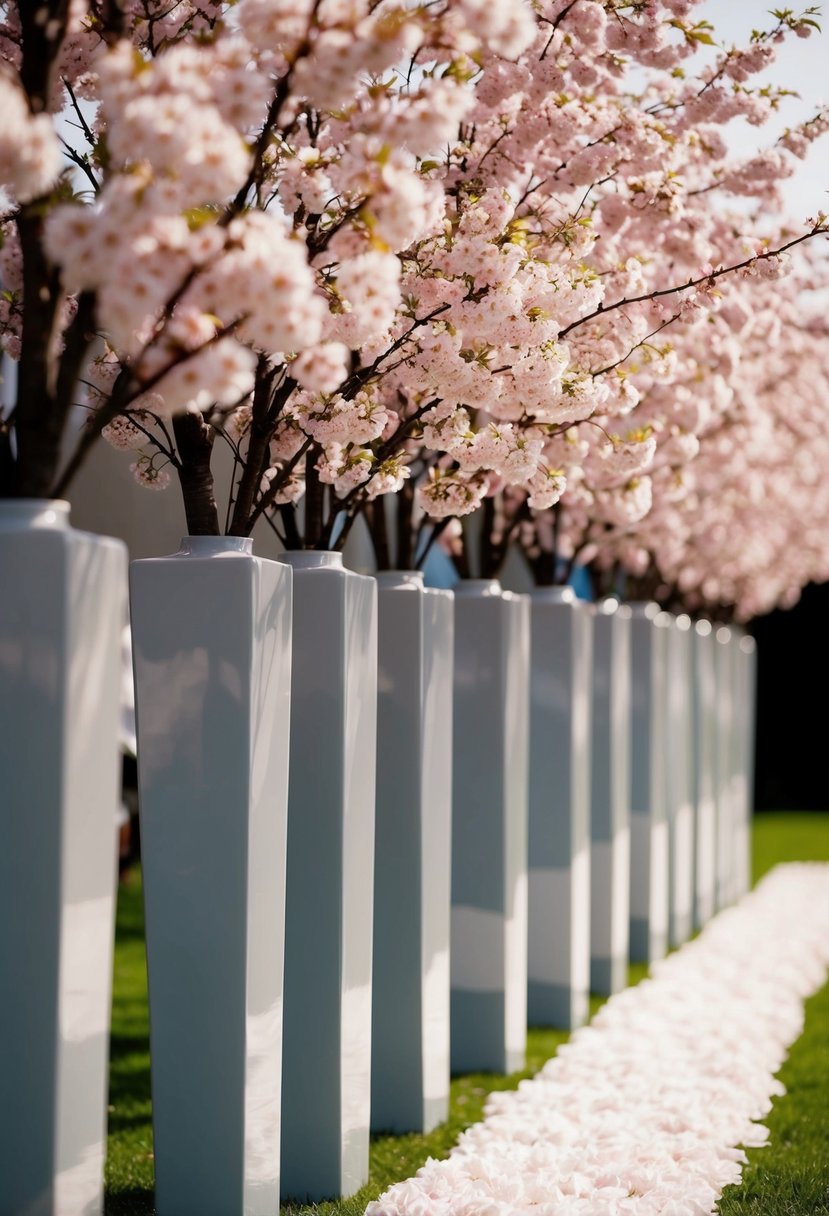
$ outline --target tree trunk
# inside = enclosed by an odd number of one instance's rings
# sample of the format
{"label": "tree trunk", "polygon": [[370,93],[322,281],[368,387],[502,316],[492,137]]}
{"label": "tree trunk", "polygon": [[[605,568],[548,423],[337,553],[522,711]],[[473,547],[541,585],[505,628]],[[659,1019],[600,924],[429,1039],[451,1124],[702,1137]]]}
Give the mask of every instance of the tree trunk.
{"label": "tree trunk", "polygon": [[220,535],[219,517],[214,494],[214,482],[211,466],[212,449],[215,438],[215,430],[207,424],[200,413],[186,413],[173,418],[173,429],[177,445],[180,462],[178,473],[182,492],[189,535]]}
{"label": "tree trunk", "polygon": [[41,245],[42,221],[33,208],[23,208],[17,219],[23,262],[23,317],[14,424],[17,452],[15,475],[11,486],[2,488],[2,493],[31,498],[47,497],[54,483],[60,457],[61,440],[66,419],[58,407],[54,385],[50,384],[48,356],[60,294],[57,272],[48,266]]}
{"label": "tree trunk", "polygon": [[403,570],[415,569],[414,535],[413,526],[414,497],[415,489],[411,482],[405,482],[395,498],[397,550],[396,557],[396,568]]}
{"label": "tree trunk", "polygon": [[392,567],[385,505],[382,496],[367,505],[366,515],[375,555],[378,571],[389,571]]}
{"label": "tree trunk", "polygon": [[313,446],[306,455],[305,529],[304,548],[313,549],[319,547],[323,530],[324,488],[320,480],[316,465],[318,457],[318,451]]}

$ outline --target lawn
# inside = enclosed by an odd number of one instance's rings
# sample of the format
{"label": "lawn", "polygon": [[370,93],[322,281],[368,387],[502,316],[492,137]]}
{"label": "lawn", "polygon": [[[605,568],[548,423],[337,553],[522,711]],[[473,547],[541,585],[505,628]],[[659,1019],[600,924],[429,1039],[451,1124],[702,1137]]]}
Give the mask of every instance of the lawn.
{"label": "lawn", "polygon": [[[806,1031],[793,1049],[781,1075],[789,1093],[777,1101],[769,1120],[771,1144],[752,1153],[741,1186],[728,1188],[719,1206],[723,1216],[829,1216],[829,984],[807,1004]],[[153,1179],[152,1140],[143,919],[139,876],[133,873],[121,887],[119,898],[113,1002],[106,1216],[151,1216]],[[376,1137],[372,1142],[370,1182],[359,1194],[342,1203],[283,1207],[282,1216],[317,1213],[321,1216],[361,1216],[367,1202],[394,1181],[410,1176],[430,1156],[444,1156],[464,1128],[481,1117],[486,1094],[495,1089],[508,1089],[536,1071],[568,1036],[547,1030],[529,1030],[527,1071],[509,1077],[475,1075],[458,1078],[452,1083],[450,1119],[429,1136]],[[754,880],[778,862],[804,859],[829,860],[829,815],[757,815],[754,848]],[[642,977],[642,968],[631,969],[631,983]]]}

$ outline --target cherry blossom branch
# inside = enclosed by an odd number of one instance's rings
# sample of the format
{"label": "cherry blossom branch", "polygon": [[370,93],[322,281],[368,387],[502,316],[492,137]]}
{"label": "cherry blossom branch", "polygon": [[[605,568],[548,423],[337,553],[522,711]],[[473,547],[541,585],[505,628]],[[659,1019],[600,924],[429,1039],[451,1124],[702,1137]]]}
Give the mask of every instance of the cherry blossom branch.
{"label": "cherry blossom branch", "polygon": [[[260,483],[269,459],[269,445],[273,429],[269,422],[271,391],[279,369],[268,366],[268,362],[264,355],[259,355],[251,409],[251,420],[248,438],[248,446],[229,530],[230,535],[244,536],[249,535],[249,522],[256,490]],[[293,388],[289,387],[284,399],[289,395]]]}
{"label": "cherry blossom branch", "polygon": [[89,145],[93,150],[97,145],[97,141],[81,109],[71,84],[69,80],[64,76],[62,82],[68,93],[72,107],[78,119],[78,123],[86,138]]}
{"label": "cherry blossom branch", "polygon": [[722,267],[681,284],[631,297],[627,297],[606,306],[600,304],[596,309],[566,326],[559,332],[559,338],[563,337],[582,325],[608,313],[632,304],[650,301],[668,296],[706,284],[710,285],[722,277],[750,267],[758,263],[781,255],[791,249],[818,235],[825,235],[829,230],[829,224],[820,223],[807,232],[774,249],[750,256],[741,262],[726,267]]}
{"label": "cherry blossom branch", "polygon": [[[267,491],[259,497],[250,518],[248,536],[255,525],[261,514],[274,505],[278,494],[287,483],[300,462],[306,455],[315,441],[309,436],[291,459],[287,461],[283,467],[270,483]],[[289,506],[292,504],[283,504]]]}
{"label": "cherry blossom branch", "polygon": [[426,562],[433,547],[440,537],[448,527],[455,519],[455,516],[446,516],[433,525],[429,538],[424,548],[416,562],[415,568],[419,570],[424,569]]}
{"label": "cherry blossom branch", "polygon": [[676,321],[681,317],[682,312],[678,311],[663,322],[628,350],[627,353],[613,363],[589,373],[595,378],[613,371],[624,363],[639,349],[647,345],[650,340]]}
{"label": "cherry blossom branch", "polygon": [[120,415],[143,394],[152,391],[164,377],[175,368],[189,361],[225,337],[230,336],[241,322],[241,318],[227,326],[217,329],[213,335],[198,347],[180,354],[145,380],[138,381],[134,369],[128,366],[123,367],[116,380],[108,401],[95,412],[86,425],[67,465],[59,475],[51,492],[52,497],[62,497],[104,427]]}
{"label": "cherry blossom branch", "polygon": [[560,25],[575,5],[578,0],[571,0],[564,9],[553,19],[539,15],[539,21],[544,24],[551,26],[551,32],[548,40],[539,57],[539,61],[544,60],[554,39],[556,31]]}
{"label": "cherry blossom branch", "polygon": [[223,226],[227,226],[244,208],[248,194],[253,187],[259,188],[264,178],[264,156],[270,144],[273,132],[278,122],[281,111],[289,95],[294,72],[298,62],[311,52],[311,32],[315,25],[321,0],[313,0],[309,14],[305,36],[297,48],[284,75],[278,81],[265,121],[253,149],[251,166],[244,184],[239,190],[219,222]]}

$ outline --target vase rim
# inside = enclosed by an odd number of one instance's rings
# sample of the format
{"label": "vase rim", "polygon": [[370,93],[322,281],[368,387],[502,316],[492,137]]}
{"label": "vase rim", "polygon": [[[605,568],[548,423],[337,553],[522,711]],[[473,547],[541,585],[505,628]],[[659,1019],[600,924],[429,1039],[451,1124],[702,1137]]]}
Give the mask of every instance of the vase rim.
{"label": "vase rim", "polygon": [[452,588],[456,598],[466,596],[475,598],[486,597],[494,598],[502,596],[503,592],[499,579],[473,578],[463,578]]}
{"label": "vase rim", "polygon": [[387,589],[406,586],[424,587],[424,572],[417,570],[389,570],[375,572],[373,576],[377,581],[379,586]]}
{"label": "vase rim", "polygon": [[278,555],[278,560],[296,569],[319,569],[324,568],[343,569],[343,556],[341,552],[330,550],[286,550]]}
{"label": "vase rim", "polygon": [[196,556],[234,554],[252,555],[252,538],[227,535],[189,535],[182,538],[180,544],[179,555],[190,556]]}
{"label": "vase rim", "polygon": [[628,604],[634,617],[654,620],[662,610],[660,605],[655,601],[649,599],[644,601],[629,601]]}
{"label": "vase rim", "polygon": [[596,603],[596,609],[597,615],[604,616],[613,616],[618,614],[622,606],[621,602],[616,596],[608,595],[600,598]]}
{"label": "vase rim", "polygon": [[533,587],[531,596],[534,601],[554,603],[574,603],[577,597],[573,588],[567,585]]}
{"label": "vase rim", "polygon": [[62,499],[53,499],[45,498],[0,498],[0,529],[24,525],[31,528],[56,529],[69,529],[70,503]]}

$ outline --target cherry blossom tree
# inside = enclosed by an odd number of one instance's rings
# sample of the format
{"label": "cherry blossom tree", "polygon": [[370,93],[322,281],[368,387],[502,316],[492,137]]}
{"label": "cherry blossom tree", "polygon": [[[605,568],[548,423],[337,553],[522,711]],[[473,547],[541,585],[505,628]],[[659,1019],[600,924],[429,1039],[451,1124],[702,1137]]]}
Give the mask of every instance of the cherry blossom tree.
{"label": "cherry blossom tree", "polygon": [[805,583],[829,579],[829,390],[827,386],[828,335],[822,302],[827,286],[825,278],[814,295],[815,279],[797,282],[794,278],[762,300],[752,296],[752,312],[743,311],[739,374],[733,375],[728,396],[700,429],[697,455],[673,471],[674,493],[655,493],[654,509],[633,528],[610,531],[593,546],[593,561],[607,571],[617,566],[636,595],[654,595],[669,606],[744,620],[779,605],[792,606]]}
{"label": "cherry blossom tree", "polygon": [[[1,86],[14,119],[0,153],[11,202],[3,226],[2,344],[20,359],[17,403],[3,425],[0,493],[62,493],[98,434],[131,452],[134,476],[152,489],[178,476],[192,533],[221,530],[210,459],[217,440],[232,449],[235,477],[223,527],[243,536],[265,517],[289,547],[342,545],[360,514],[369,520],[380,564],[413,565],[438,537],[470,569],[468,517],[480,509],[481,569],[496,571],[511,540],[521,535],[542,580],[556,577],[556,552],[581,530],[578,542],[637,523],[699,443],[693,421],[672,404],[695,375],[694,347],[708,323],[738,345],[719,302],[735,281],[754,286],[785,272],[786,252],[827,231],[823,216],[792,232],[772,231],[733,199],[768,210],[790,165],[828,125],[822,113],[746,164],[734,164],[721,134],[722,123],[742,116],[759,125],[785,98],[752,82],[787,33],[809,34],[815,11],[776,10],[772,26],[744,47],[716,51],[712,28],[692,15],[697,0],[550,0],[492,5],[456,0],[420,7],[329,0],[242,0],[237,4],[137,0],[126,5],[4,6]],[[92,414],[66,467],[58,469],[59,445],[81,380]]]}
{"label": "cherry blossom tree", "polygon": [[[106,429],[117,443],[136,447],[135,475],[150,487],[164,485],[170,464],[179,475],[192,531],[218,531],[209,453],[226,417],[245,402],[252,412],[231,530],[246,530],[266,472],[286,502],[294,495],[296,454],[272,467],[267,448],[292,393],[343,390],[343,401],[352,402],[363,385],[351,375],[352,351],[387,329],[400,302],[398,252],[441,221],[442,189],[419,170],[420,145],[439,146],[453,133],[466,105],[464,78],[481,49],[517,54],[534,34],[534,21],[522,0],[490,8],[465,0],[417,9],[395,4],[245,0],[234,6],[206,1],[69,4],[54,0],[40,5],[4,4],[0,51],[5,61],[0,98],[11,121],[0,145],[0,175],[10,197],[2,228],[5,295],[1,320],[4,348],[19,359],[17,402],[3,426],[3,493],[62,494],[95,437]],[[58,470],[60,445],[81,375],[90,380],[94,412],[66,469]],[[358,434],[366,433],[363,400],[348,408]],[[88,373],[83,367],[94,341],[101,346]],[[390,70],[400,62],[411,65],[405,78]],[[76,175],[63,169],[62,147]]]}

